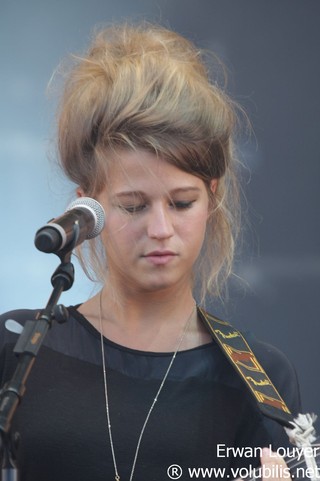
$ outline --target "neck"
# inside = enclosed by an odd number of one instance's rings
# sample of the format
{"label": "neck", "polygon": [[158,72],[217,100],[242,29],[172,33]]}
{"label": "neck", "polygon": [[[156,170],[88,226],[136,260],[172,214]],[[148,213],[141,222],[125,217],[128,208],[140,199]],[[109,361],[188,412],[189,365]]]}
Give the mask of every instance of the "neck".
{"label": "neck", "polygon": [[187,289],[178,289],[139,294],[135,293],[131,295],[127,292],[123,296],[123,292],[118,290],[115,297],[112,290],[107,283],[101,294],[101,317],[105,335],[122,344],[142,350],[173,351],[176,340],[183,330],[186,323],[190,319],[188,332],[196,328],[197,318],[191,287]]}
{"label": "neck", "polygon": [[180,313],[190,312],[195,303],[193,296],[191,286],[187,289],[181,286],[174,289],[145,293],[147,292],[134,292],[117,290],[115,295],[111,285],[106,284],[103,289],[102,298],[102,304],[105,317],[109,317],[106,312],[111,312],[120,320],[132,326],[138,323],[144,324],[146,322],[148,323],[151,317],[153,324],[166,320],[169,316],[171,317]]}

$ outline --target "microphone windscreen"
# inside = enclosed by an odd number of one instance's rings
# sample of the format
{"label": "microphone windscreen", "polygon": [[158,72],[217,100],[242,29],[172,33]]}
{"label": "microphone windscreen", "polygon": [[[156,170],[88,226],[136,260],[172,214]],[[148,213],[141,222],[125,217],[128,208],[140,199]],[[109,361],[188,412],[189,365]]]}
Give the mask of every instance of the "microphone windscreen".
{"label": "microphone windscreen", "polygon": [[105,223],[105,213],[103,208],[99,202],[94,199],[87,197],[80,197],[70,203],[66,210],[67,211],[77,208],[81,207],[89,209],[93,214],[95,218],[95,223],[94,227],[91,231],[87,236],[87,239],[93,238],[100,234],[104,227]]}

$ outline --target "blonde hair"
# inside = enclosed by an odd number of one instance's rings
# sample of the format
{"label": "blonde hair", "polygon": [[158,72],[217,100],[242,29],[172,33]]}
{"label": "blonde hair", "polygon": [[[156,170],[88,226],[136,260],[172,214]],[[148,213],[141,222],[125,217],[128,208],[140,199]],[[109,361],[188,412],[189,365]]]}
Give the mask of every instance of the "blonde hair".
{"label": "blonde hair", "polygon": [[[211,81],[200,51],[188,40],[173,32],[161,27],[147,24],[135,26],[125,24],[104,29],[96,35],[88,52],[84,57],[74,59],[75,64],[67,77],[59,111],[58,132],[58,144],[61,164],[67,176],[89,196],[96,197],[106,185],[108,173],[108,150],[143,149],[155,154],[181,169],[202,179],[207,187],[211,202],[211,208],[203,250],[195,268],[195,279],[200,280],[202,299],[207,291],[219,296],[225,280],[231,272],[238,221],[239,205],[233,136],[236,124],[235,105],[218,85]],[[88,274],[92,268],[100,277],[106,267],[102,261],[95,241],[91,242],[91,261],[83,266]],[[212,178],[220,179],[214,196],[209,188]]]}

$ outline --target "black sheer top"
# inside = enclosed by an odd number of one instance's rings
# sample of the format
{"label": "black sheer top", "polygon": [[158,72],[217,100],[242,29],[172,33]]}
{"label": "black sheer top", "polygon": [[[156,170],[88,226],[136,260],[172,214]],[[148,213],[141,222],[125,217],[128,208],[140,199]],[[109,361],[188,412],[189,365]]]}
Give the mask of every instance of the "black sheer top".
{"label": "black sheer top", "polygon": [[[221,469],[214,478],[234,478],[238,467],[256,466],[258,462],[253,448],[272,445],[274,449],[288,444],[287,437],[282,427],[261,415],[243,383],[225,358],[217,344],[213,341],[208,344],[178,353],[144,432],[133,477],[134,481],[167,481],[171,465],[179,465],[182,470],[181,480],[191,480],[193,468]],[[106,418],[100,334],[74,307],[69,307],[70,317],[67,323],[53,326],[46,337],[27,382],[27,391],[15,415],[13,428],[20,433],[19,462],[21,481],[107,481],[115,479]],[[131,470],[139,436],[147,414],[172,357],[172,353],[143,352],[124,347],[104,338],[110,410],[115,455],[121,481],[129,481]],[[299,393],[294,369],[283,354],[273,347],[257,341],[252,335],[246,335],[252,349],[293,413],[299,411]],[[12,350],[18,336],[8,331],[4,322],[10,318],[22,323],[34,318],[37,311],[19,310],[2,315],[0,319],[0,379],[1,385],[8,379],[17,362]],[[239,447],[237,454],[226,448]]]}

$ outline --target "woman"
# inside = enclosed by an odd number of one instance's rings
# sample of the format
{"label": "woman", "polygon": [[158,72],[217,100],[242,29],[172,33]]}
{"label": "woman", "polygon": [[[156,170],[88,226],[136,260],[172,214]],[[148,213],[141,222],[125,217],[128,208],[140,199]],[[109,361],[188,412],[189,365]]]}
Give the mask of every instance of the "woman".
{"label": "woman", "polygon": [[[203,321],[204,313],[193,298],[198,287],[199,305],[208,293],[219,296],[225,279],[230,274],[237,227],[238,208],[236,160],[233,140],[236,123],[235,105],[209,76],[199,51],[183,37],[159,27],[123,25],[107,29],[97,35],[86,56],[77,59],[67,78],[59,112],[59,153],[63,170],[76,185],[76,195],[92,197],[100,202],[106,212],[106,225],[98,241],[92,240],[87,251],[79,254],[89,276],[94,272],[103,284],[101,292],[81,305],[69,308],[70,318],[67,323],[50,331],[28,381],[27,392],[14,420],[14,428],[22,434],[18,457],[23,480],[140,480],[191,479],[195,468],[221,469],[210,477],[230,479],[244,474],[236,469],[256,467],[259,457],[254,448],[277,447],[287,443],[282,427],[261,415],[243,383],[212,338]],[[282,354],[251,337],[251,347],[292,411],[298,411],[299,397],[294,371]],[[17,339],[4,328],[5,320],[12,317],[21,323],[36,316],[36,312],[23,310],[2,315],[1,350],[1,381],[8,379],[14,364],[12,346]],[[262,463],[283,466],[282,461],[271,457],[268,451],[263,454]],[[245,456],[228,448],[252,448],[252,454]]]}

